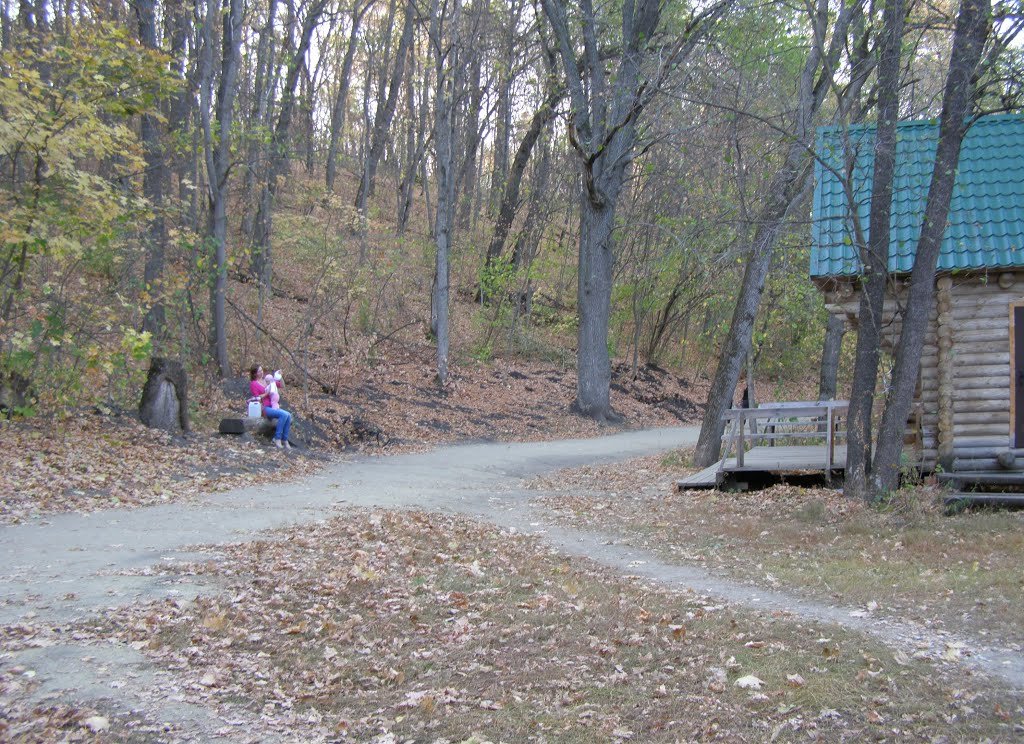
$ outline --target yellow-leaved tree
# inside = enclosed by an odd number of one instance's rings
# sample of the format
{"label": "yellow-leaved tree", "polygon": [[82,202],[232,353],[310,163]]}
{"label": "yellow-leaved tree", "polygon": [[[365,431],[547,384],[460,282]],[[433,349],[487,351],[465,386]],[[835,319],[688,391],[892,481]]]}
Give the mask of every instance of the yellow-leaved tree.
{"label": "yellow-leaved tree", "polygon": [[37,404],[48,410],[107,397],[117,372],[128,372],[148,355],[148,337],[125,325],[126,309],[138,302],[130,290],[138,230],[148,211],[139,189],[144,162],[134,125],[141,114],[159,114],[159,102],[176,84],[165,56],[141,46],[123,29],[108,23],[78,26],[71,34],[48,34],[0,54],[0,357],[0,383],[9,393],[13,387],[23,394],[14,398],[26,412]]}

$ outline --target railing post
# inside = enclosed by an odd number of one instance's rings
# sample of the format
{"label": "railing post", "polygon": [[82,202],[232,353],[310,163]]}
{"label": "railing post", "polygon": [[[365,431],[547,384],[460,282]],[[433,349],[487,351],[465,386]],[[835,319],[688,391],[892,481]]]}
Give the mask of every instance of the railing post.
{"label": "railing post", "polygon": [[833,409],[831,405],[826,405],[826,420],[827,424],[826,443],[826,464],[825,471],[826,481],[831,482],[831,475],[834,459],[834,452]]}
{"label": "railing post", "polygon": [[737,450],[737,467],[744,467],[744,429],[746,421],[746,410],[739,412],[739,438]]}

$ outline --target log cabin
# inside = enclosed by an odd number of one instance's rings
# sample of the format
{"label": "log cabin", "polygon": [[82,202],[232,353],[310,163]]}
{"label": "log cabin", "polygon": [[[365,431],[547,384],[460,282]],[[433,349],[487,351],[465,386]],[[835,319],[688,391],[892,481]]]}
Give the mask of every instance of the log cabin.
{"label": "log cabin", "polygon": [[[1024,117],[1010,114],[981,117],[970,127],[964,141],[946,231],[936,272],[936,301],[927,332],[913,414],[908,424],[905,454],[924,469],[994,474],[977,482],[1024,482]],[[824,295],[827,308],[856,328],[860,297],[860,262],[852,235],[855,218],[867,234],[873,163],[874,127],[819,129],[817,144],[810,275]],[[883,347],[891,352],[899,336],[901,317],[931,176],[938,134],[938,121],[904,121],[898,125],[888,268],[892,277],[885,301]]]}

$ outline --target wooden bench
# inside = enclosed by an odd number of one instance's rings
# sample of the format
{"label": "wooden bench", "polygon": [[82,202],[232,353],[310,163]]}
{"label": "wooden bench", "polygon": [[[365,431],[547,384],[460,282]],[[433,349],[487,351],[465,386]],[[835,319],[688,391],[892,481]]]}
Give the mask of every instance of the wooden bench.
{"label": "wooden bench", "polygon": [[222,434],[243,436],[247,434],[262,436],[271,439],[276,431],[276,421],[262,416],[231,418],[223,418],[220,422],[218,431]]}

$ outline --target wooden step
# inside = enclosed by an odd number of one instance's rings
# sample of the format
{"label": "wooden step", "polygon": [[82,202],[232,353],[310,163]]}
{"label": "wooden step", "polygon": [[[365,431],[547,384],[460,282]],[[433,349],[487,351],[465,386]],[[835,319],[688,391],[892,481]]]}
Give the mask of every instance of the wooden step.
{"label": "wooden step", "polygon": [[966,484],[1005,485],[1024,485],[1024,471],[958,471],[938,474],[938,482],[943,483]]}
{"label": "wooden step", "polygon": [[953,492],[944,497],[944,502],[947,507],[957,505],[970,505],[979,504],[1013,506],[1024,506],[1024,494],[1002,493],[964,492]]}
{"label": "wooden step", "polygon": [[677,481],[676,486],[679,491],[694,489],[712,489],[717,487],[719,483],[719,473],[722,463],[720,461],[698,472]]}

